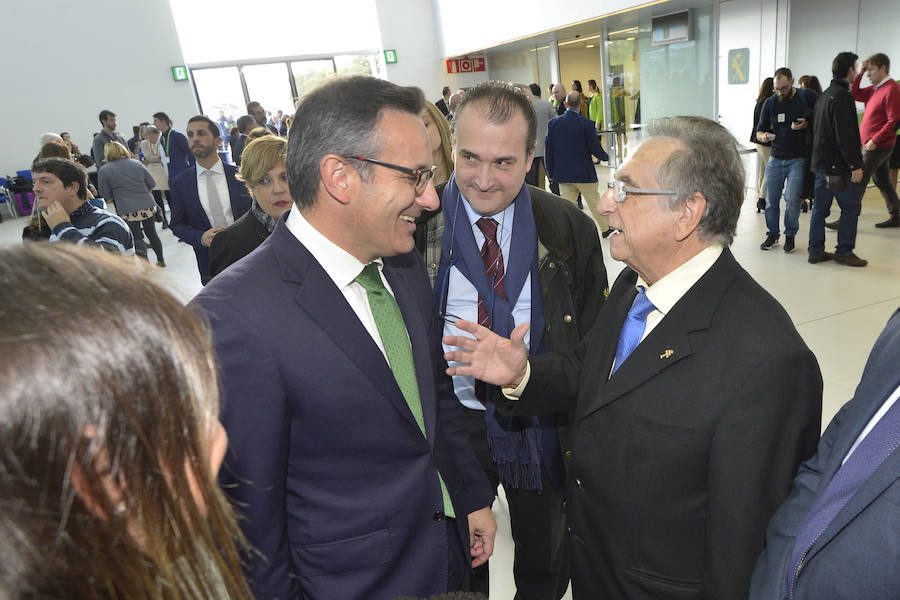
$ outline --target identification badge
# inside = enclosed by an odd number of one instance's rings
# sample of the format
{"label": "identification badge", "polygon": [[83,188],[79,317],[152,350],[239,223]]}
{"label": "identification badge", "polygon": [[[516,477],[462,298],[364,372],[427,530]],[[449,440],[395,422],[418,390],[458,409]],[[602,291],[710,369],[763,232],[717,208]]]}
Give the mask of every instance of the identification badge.
{"label": "identification badge", "polygon": [[779,113],[777,116],[777,122],[780,123],[784,123],[785,121],[785,113]]}

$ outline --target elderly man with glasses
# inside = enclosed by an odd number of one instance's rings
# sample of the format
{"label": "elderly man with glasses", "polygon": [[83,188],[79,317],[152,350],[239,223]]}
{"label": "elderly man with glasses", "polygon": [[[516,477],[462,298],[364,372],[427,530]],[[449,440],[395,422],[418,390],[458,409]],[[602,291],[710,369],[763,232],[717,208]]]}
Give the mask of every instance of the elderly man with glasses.
{"label": "elderly man with glasses", "polygon": [[427,597],[465,588],[470,565],[482,565],[491,554],[496,526],[490,507],[493,496],[468,442],[450,379],[445,375],[431,291],[421,258],[414,248],[415,221],[425,209],[437,209],[429,136],[419,116],[425,103],[421,91],[358,75],[330,81],[308,94],[298,107],[288,144],[286,167],[294,206],[279,220],[271,235],[252,253],[216,277],[192,303],[209,317],[222,375],[223,411],[221,419],[231,440],[221,483],[241,508],[243,530],[255,550],[248,565],[248,575],[255,597],[311,600],[392,599],[400,596]]}
{"label": "elderly man with glasses", "polygon": [[610,255],[628,265],[616,281],[592,331],[576,349],[565,353],[529,356],[522,341],[529,325],[519,325],[507,340],[474,323],[460,322],[459,327],[474,336],[446,336],[445,343],[458,347],[445,356],[462,364],[448,369],[453,375],[468,374],[502,387],[502,408],[514,414],[538,414],[567,410],[573,417],[567,505],[573,593],[575,599],[747,598],[753,565],[762,548],[766,523],[786,495],[797,466],[815,451],[820,426],[822,381],[817,363],[780,304],[741,268],[729,250],[744,195],[744,173],[735,139],[720,125],[700,117],[677,117],[652,123],[649,137],[618,171],[598,207],[610,220]]}

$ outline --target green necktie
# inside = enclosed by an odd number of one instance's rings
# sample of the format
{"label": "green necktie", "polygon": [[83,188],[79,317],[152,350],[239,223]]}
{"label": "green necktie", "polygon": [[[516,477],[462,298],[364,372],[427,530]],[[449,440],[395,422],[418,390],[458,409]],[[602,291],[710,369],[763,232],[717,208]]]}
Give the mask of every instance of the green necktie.
{"label": "green necktie", "polygon": [[[409,339],[401,311],[394,297],[385,287],[377,263],[368,263],[355,281],[367,290],[367,298],[371,309],[395,379],[422,433],[426,435],[417,378]],[[443,480],[439,473],[445,515],[455,517],[449,493]]]}

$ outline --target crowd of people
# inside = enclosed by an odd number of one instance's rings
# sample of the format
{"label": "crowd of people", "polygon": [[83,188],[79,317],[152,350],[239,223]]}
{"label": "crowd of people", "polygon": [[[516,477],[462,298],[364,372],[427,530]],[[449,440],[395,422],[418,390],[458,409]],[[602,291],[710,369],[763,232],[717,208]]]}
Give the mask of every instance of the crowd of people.
{"label": "crowd of people", "polygon": [[[864,267],[869,263],[855,254],[858,218],[868,182],[873,178],[885,201],[889,217],[874,226],[883,229],[900,228],[900,200],[896,189],[900,154],[900,84],[890,78],[890,58],[878,52],[857,65],[858,56],[851,52],[841,52],[833,59],[831,84],[823,91],[816,76],[803,75],[797,88],[790,68],[780,68],[761,84],[755,108],[751,139],[758,151],[757,212],[765,211],[767,235],[761,246],[762,251],[774,248],[780,244],[780,200],[784,197],[784,252],[793,252],[799,227],[799,213],[812,204],[809,229],[808,263],[816,264],[832,260],[853,267]],[[825,250],[825,227],[837,230],[837,244],[834,253]],[[826,223],[834,199],[841,210],[840,218]],[[861,121],[857,119],[856,101],[866,106]],[[861,85],[864,73],[869,78],[870,86]]]}
{"label": "crowd of people", "polygon": [[[0,454],[1,592],[10,597],[105,597],[374,599],[486,596],[497,525],[491,508],[501,484],[509,504],[517,598],[596,598],[896,598],[900,592],[896,566],[900,412],[900,312],[894,315],[876,344],[856,394],[820,436],[823,382],[818,363],[779,302],[743,269],[730,251],[743,201],[745,176],[738,142],[723,126],[701,116],[660,118],[600,194],[592,158],[607,159],[580,84],[546,114],[539,87],[489,81],[429,103],[422,91],[364,75],[327,80],[269,128],[263,106],[251,102],[228,143],[238,167],[223,159],[224,127],[206,115],[192,116],[181,133],[161,111],[131,145],[116,132],[116,114],[104,109],[93,147],[100,174],[97,195],[115,206],[116,215],[90,202],[87,171],[68,156],[40,157],[33,166],[37,226],[48,242],[0,250],[0,418],[7,433]],[[820,95],[795,90],[787,68],[773,77],[774,97],[759,104],[753,140],[772,144],[765,180],[768,237],[778,239],[778,203],[784,182],[797,203],[807,168],[817,174],[812,216],[823,221],[834,193],[846,219],[855,218],[867,170],[883,178],[885,126],[875,126],[877,106],[892,119],[886,64],[876,55],[861,65],[878,87],[861,89],[852,52],[835,57],[832,85]],[[146,235],[160,267],[165,265],[154,224],[168,199],[172,234],[193,247],[203,288],[185,308],[148,278]],[[610,255],[628,266],[610,286],[599,234],[608,235]],[[847,125],[856,92],[868,102],[861,130]],[[792,132],[813,131],[811,168]],[[576,205],[578,192],[607,220],[600,227]],[[845,237],[841,232],[835,259],[851,265]],[[539,164],[564,197],[543,189]],[[784,222],[790,242],[797,233],[795,211]]]}

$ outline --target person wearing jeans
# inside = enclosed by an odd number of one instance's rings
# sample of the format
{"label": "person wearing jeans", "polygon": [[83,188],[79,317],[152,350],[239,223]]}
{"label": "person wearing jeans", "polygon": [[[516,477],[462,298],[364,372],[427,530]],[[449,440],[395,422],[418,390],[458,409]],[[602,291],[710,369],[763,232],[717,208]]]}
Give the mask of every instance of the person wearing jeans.
{"label": "person wearing jeans", "polygon": [[785,200],[784,221],[785,251],[789,253],[788,242],[793,247],[793,239],[799,228],[800,197],[807,168],[807,160],[803,158],[779,159],[771,156],[766,167],[766,203],[765,216],[768,236],[775,236],[776,241],[779,235],[780,200],[783,192]]}
{"label": "person wearing jeans", "polygon": [[[860,185],[845,177],[845,187],[841,190],[835,191],[827,187],[826,175],[816,172],[815,189],[815,200],[810,218],[808,252],[810,263],[822,262],[834,258],[839,262],[844,262],[843,257],[851,256],[855,247],[858,219],[861,207]],[[825,252],[825,221],[835,198],[841,211],[837,236],[837,246],[834,255]]]}

